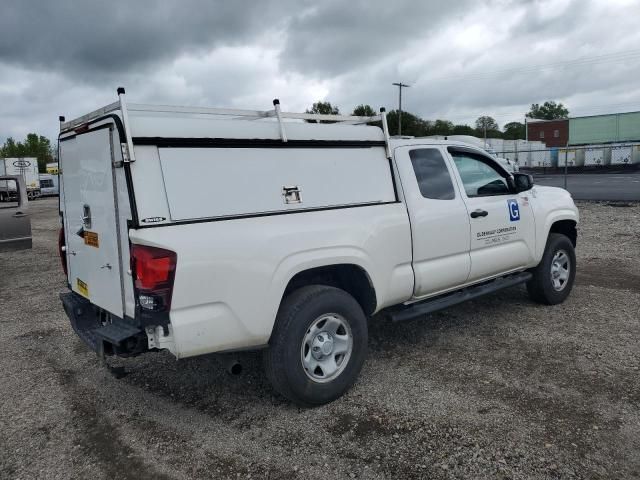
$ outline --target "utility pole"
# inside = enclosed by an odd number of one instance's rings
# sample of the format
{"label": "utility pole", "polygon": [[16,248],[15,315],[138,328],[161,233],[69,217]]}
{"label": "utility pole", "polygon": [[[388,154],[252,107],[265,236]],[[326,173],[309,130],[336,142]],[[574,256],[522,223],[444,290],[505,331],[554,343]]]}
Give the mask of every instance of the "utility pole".
{"label": "utility pole", "polygon": [[398,120],[398,134],[400,137],[401,133],[401,127],[402,105],[402,88],[405,87],[407,88],[411,86],[410,85],[404,84],[401,82],[395,82],[391,85],[398,86],[399,90],[399,99]]}
{"label": "utility pole", "polygon": [[485,118],[484,125],[484,144],[485,150],[487,147],[487,122]]}

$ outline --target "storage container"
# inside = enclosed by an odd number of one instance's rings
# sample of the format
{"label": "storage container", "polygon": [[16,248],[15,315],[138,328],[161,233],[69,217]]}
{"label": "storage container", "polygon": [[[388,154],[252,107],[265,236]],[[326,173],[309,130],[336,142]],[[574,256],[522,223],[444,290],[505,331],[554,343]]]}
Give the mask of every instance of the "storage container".
{"label": "storage container", "polygon": [[611,160],[611,151],[603,145],[599,145],[597,146],[593,146],[587,147],[584,151],[585,159],[584,166],[602,166],[610,164]]}
{"label": "storage container", "polygon": [[630,164],[634,163],[633,152],[633,145],[629,144],[616,144],[610,146],[611,165],[619,165]]}

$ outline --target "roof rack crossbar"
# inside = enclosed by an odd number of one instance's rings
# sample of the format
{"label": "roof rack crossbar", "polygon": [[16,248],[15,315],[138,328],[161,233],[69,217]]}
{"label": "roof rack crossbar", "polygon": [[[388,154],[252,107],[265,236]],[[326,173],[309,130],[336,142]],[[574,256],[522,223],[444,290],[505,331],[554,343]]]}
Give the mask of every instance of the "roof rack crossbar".
{"label": "roof rack crossbar", "polygon": [[[175,106],[159,105],[161,106],[131,103],[127,106],[129,112],[179,113],[202,115],[208,115],[231,116],[239,118],[256,119],[276,117],[276,110],[265,110],[267,111],[222,108],[196,107]],[[281,118],[286,119],[293,119],[323,121],[327,121],[346,124],[363,124],[381,121],[381,115],[369,116],[336,115],[288,112],[280,112]],[[81,125],[120,108],[120,102],[115,102],[104,107],[62,124],[62,129],[66,130]]]}
{"label": "roof rack crossbar", "polygon": [[101,117],[107,114],[120,108],[120,102],[119,100],[108,105],[82,116],[72,120],[60,123],[60,130],[61,132],[73,129],[79,126]]}
{"label": "roof rack crossbar", "polygon": [[[250,117],[255,119],[275,117],[277,116],[275,109],[262,111],[260,110],[251,110],[224,108],[198,107],[173,106],[161,105],[161,106],[142,104],[129,104],[128,111],[137,111],[167,113],[178,113],[212,115],[223,115],[237,117]],[[281,118],[340,122],[351,122],[354,124],[360,124],[381,121],[381,115],[371,116],[337,115],[288,112],[280,111]]]}

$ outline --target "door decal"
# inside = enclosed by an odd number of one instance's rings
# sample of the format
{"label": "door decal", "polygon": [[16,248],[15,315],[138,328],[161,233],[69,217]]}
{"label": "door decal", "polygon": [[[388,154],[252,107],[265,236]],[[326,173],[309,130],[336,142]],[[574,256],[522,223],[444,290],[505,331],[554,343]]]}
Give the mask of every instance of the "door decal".
{"label": "door decal", "polygon": [[518,202],[516,199],[508,199],[507,201],[510,219],[510,221],[519,221],[520,219],[520,214]]}

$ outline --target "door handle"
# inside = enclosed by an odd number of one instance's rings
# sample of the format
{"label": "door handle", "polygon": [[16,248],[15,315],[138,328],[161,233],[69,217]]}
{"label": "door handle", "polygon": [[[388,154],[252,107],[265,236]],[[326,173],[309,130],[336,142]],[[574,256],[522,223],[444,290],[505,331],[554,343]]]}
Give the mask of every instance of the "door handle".
{"label": "door handle", "polygon": [[486,217],[488,214],[488,212],[484,210],[478,209],[470,213],[471,218]]}
{"label": "door handle", "polygon": [[14,218],[18,218],[27,216],[28,215],[22,212],[16,212],[13,216]]}

